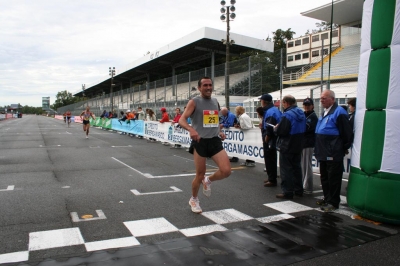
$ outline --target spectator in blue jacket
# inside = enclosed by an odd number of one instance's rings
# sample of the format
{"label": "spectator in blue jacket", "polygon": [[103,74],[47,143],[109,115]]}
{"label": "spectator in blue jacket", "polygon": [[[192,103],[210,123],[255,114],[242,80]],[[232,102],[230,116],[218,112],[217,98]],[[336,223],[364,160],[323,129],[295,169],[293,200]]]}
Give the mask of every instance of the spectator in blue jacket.
{"label": "spectator in blue jacket", "polygon": [[276,133],[278,137],[277,142],[277,148],[279,151],[280,166],[281,188],[283,193],[275,195],[277,198],[286,199],[293,199],[294,195],[301,197],[303,196],[302,171],[301,164],[301,155],[303,147],[303,140],[306,127],[306,118],[303,111],[297,107],[295,97],[288,95],[283,98],[282,103],[285,112],[282,115],[280,123],[275,127]]}
{"label": "spectator in blue jacket", "polygon": [[264,187],[273,187],[277,186],[277,161],[276,136],[274,132],[274,126],[279,123],[282,115],[278,108],[274,106],[273,100],[271,94],[263,94],[259,99],[264,112],[263,118],[260,125],[262,130],[261,132],[262,134],[264,154],[264,161],[267,174],[268,178],[264,182]]}
{"label": "spectator in blue jacket", "polygon": [[[234,127],[236,123],[237,125],[237,119],[235,115],[229,111],[226,107],[222,107],[220,111],[221,115],[220,127],[221,129],[224,128],[229,129],[227,128]],[[230,162],[238,162],[240,158],[236,157],[232,157],[230,160]]]}
{"label": "spectator in blue jacket", "polygon": [[322,207],[320,209],[326,212],[331,212],[339,208],[340,200],[340,194],[343,172],[343,159],[347,150],[350,148],[353,140],[353,132],[349,120],[347,112],[344,108],[339,107],[335,100],[335,93],[330,90],[324,90],[321,95],[321,104],[324,108],[324,112],[319,118],[316,128],[315,158],[319,161],[320,171],[320,175],[324,198],[315,202]]}

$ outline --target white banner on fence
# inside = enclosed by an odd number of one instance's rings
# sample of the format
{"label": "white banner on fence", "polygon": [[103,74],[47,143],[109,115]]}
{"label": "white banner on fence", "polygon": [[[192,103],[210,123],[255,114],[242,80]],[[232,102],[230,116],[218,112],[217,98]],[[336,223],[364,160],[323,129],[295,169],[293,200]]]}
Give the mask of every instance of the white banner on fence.
{"label": "white banner on fence", "polygon": [[[223,146],[229,156],[234,156],[243,159],[253,160],[257,162],[264,163],[264,154],[260,129],[256,128],[248,130],[242,130],[233,128],[223,130],[226,136],[226,140],[223,142]],[[144,136],[173,144],[179,144],[185,147],[189,147],[191,142],[189,132],[178,126],[174,126],[169,123],[150,122],[146,120],[144,128]]]}

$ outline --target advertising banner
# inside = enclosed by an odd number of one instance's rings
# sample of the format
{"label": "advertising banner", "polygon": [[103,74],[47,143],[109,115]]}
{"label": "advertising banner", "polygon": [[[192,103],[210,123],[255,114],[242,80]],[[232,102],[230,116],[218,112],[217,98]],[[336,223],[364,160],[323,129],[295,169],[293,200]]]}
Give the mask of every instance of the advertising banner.
{"label": "advertising banner", "polygon": [[111,121],[111,128],[114,130],[128,133],[136,135],[140,135],[143,136],[144,132],[144,121],[142,120],[132,120],[120,121],[117,119],[110,119]]}

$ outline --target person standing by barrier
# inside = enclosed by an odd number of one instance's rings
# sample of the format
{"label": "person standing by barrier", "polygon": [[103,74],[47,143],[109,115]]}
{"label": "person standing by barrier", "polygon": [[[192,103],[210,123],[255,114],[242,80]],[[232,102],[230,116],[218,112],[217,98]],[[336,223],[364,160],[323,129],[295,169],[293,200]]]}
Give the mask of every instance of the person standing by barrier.
{"label": "person standing by barrier", "polygon": [[[235,124],[235,128],[241,129],[244,130],[252,129],[254,127],[251,119],[245,112],[245,108],[242,106],[237,106],[235,109],[236,115],[239,123]],[[254,167],[255,165],[255,161],[246,159],[245,162],[244,162],[240,164],[241,166]]]}
{"label": "person standing by barrier", "polygon": [[169,122],[170,120],[169,121],[169,116],[165,107],[161,107],[163,108],[160,108],[161,113],[162,111],[162,116],[160,120],[159,121],[160,123]]}
{"label": "person standing by barrier", "polygon": [[[201,214],[202,210],[199,203],[198,192],[201,184],[203,184],[203,194],[208,197],[211,195],[211,186],[212,182],[226,178],[231,174],[231,169],[228,156],[222,145],[222,142],[226,136],[221,130],[219,124],[219,104],[217,100],[211,97],[213,89],[213,84],[211,78],[207,77],[203,77],[198,82],[198,89],[200,92],[200,96],[197,96],[189,101],[184,112],[179,121],[180,126],[188,131],[192,140],[189,152],[193,154],[196,171],[196,175],[192,182],[192,196],[189,201],[192,212]],[[208,156],[218,165],[218,170],[209,176],[205,176],[206,168],[206,162]],[[187,117],[191,117],[192,127],[187,122]]]}
{"label": "person standing by barrier", "polygon": [[301,157],[303,146],[304,133],[306,128],[306,119],[303,111],[297,107],[295,97],[288,95],[283,98],[282,103],[284,110],[280,121],[275,128],[276,134],[278,136],[277,143],[277,148],[279,151],[281,185],[282,193],[276,195],[277,198],[286,199],[293,199],[294,195],[301,197],[303,196],[302,174],[301,163]]}
{"label": "person standing by barrier", "polygon": [[335,100],[335,93],[331,90],[324,90],[321,95],[321,103],[325,110],[319,118],[316,128],[315,158],[319,161],[320,171],[320,175],[324,198],[315,202],[322,207],[320,209],[326,212],[331,212],[339,208],[340,200],[340,195],[343,173],[343,160],[345,153],[351,146],[353,139],[353,133],[348,118],[348,114],[344,109],[339,107]]}
{"label": "person standing by barrier", "polygon": [[90,124],[90,117],[92,117],[92,119],[95,119],[95,115],[90,111],[90,107],[88,106],[87,106],[85,111],[83,111],[80,115],[80,117],[83,122],[83,131],[87,132],[86,133],[86,139],[88,139]]}
{"label": "person standing by barrier", "polygon": [[272,96],[269,94],[264,94],[259,98],[262,106],[264,110],[264,116],[262,122],[262,136],[263,140],[264,160],[268,179],[264,181],[264,187],[273,187],[277,186],[277,157],[276,140],[276,136],[274,132],[274,126],[280,122],[281,117],[281,113],[277,107],[275,107],[272,101]]}
{"label": "person standing by barrier", "polygon": [[312,162],[312,158],[314,150],[315,142],[315,133],[316,125],[318,121],[318,118],[314,111],[314,104],[312,99],[306,98],[303,102],[304,112],[306,119],[306,130],[304,136],[304,142],[301,159],[302,171],[303,182],[304,194],[312,194],[313,190],[313,177]]}
{"label": "person standing by barrier", "polygon": [[[175,116],[172,122],[171,121],[171,126],[179,127],[179,120],[181,116],[181,115],[180,111],[181,112],[180,108],[176,108],[175,111]],[[182,146],[179,144],[174,144],[173,148],[179,148]]]}
{"label": "person standing by barrier", "polygon": [[[223,129],[223,128],[227,129],[231,127],[234,127],[236,123],[237,125],[237,120],[236,116],[232,113],[231,113],[227,107],[222,107],[220,111],[221,115],[220,128]],[[231,162],[238,162],[240,158],[236,157],[232,157],[232,158],[228,160]]]}

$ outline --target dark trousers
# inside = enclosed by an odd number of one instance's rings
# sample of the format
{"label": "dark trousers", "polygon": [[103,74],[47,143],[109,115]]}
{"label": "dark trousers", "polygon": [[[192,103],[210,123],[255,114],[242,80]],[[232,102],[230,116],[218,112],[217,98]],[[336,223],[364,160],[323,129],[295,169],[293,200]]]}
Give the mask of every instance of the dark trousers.
{"label": "dark trousers", "polygon": [[325,202],[332,205],[336,208],[340,207],[339,206],[340,200],[340,194],[342,181],[343,171],[343,162],[333,161],[320,161],[320,175],[321,181]]}
{"label": "dark trousers", "polygon": [[264,156],[264,160],[269,182],[273,183],[277,183],[277,152],[276,148],[269,149],[268,144],[268,143],[263,142]]}
{"label": "dark trousers", "polygon": [[302,176],[301,159],[301,153],[280,153],[280,170],[281,184],[281,188],[284,194],[288,196],[293,196],[293,194],[303,194]]}

